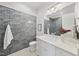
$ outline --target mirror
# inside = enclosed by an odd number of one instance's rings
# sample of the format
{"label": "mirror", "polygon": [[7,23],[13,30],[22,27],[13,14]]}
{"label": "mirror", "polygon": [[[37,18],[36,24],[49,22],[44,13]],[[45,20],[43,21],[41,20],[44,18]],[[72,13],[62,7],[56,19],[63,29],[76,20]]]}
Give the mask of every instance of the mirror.
{"label": "mirror", "polygon": [[[63,36],[71,38],[76,38],[76,36],[77,38],[76,33],[75,29],[76,30],[75,24],[76,26],[75,19],[75,14],[74,16],[75,10],[75,3],[71,3],[73,4],[68,5],[65,7],[50,14],[45,17],[48,17],[50,19],[48,20],[45,19],[44,24],[44,33],[47,34],[52,34],[52,33],[58,36]],[[79,27],[76,28],[79,30]],[[48,30],[48,28],[49,28],[49,29]],[[49,32],[48,33],[48,31],[49,31]]]}

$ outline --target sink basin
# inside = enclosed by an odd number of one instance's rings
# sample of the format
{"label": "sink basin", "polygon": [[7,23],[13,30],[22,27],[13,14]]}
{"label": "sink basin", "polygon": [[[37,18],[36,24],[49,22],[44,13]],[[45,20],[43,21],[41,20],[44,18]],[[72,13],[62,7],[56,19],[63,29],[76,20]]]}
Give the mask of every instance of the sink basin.
{"label": "sink basin", "polygon": [[40,37],[41,39],[45,39],[47,41],[56,42],[56,40],[57,40],[59,36],[53,35],[45,35]]}

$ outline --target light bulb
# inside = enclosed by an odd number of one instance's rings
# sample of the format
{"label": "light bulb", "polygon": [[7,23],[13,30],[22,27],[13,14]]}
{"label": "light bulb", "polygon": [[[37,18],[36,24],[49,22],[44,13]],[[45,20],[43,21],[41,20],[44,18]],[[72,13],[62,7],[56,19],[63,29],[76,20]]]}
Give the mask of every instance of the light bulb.
{"label": "light bulb", "polygon": [[54,8],[51,8],[52,11],[54,11]]}
{"label": "light bulb", "polygon": [[32,23],[32,21],[30,20],[26,23]]}

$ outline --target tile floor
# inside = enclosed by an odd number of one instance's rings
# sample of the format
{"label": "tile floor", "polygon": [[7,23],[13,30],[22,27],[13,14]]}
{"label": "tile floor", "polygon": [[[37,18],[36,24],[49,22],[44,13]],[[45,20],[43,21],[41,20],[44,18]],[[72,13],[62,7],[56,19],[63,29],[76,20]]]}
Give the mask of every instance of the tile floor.
{"label": "tile floor", "polygon": [[7,56],[36,56],[36,50],[32,51],[30,51],[31,47],[30,47],[23,49],[19,51],[9,55]]}

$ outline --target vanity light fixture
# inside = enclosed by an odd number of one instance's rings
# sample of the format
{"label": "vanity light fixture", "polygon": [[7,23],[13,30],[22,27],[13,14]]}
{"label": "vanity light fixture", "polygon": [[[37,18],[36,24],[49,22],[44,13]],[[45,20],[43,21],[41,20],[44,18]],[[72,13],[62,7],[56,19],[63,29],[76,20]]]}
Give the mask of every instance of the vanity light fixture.
{"label": "vanity light fixture", "polygon": [[57,10],[60,10],[62,5],[63,4],[58,4],[56,7]]}
{"label": "vanity light fixture", "polygon": [[56,10],[53,8],[55,7],[51,8],[52,11]]}
{"label": "vanity light fixture", "polygon": [[63,4],[59,3],[55,6],[54,6],[48,10],[48,12],[53,13],[54,13],[59,10],[60,10],[62,5]]}
{"label": "vanity light fixture", "polygon": [[33,22],[30,20],[28,21],[26,22],[30,24]]}
{"label": "vanity light fixture", "polygon": [[56,8],[54,6],[52,9],[51,7],[51,12],[54,13],[56,12]]}
{"label": "vanity light fixture", "polygon": [[49,17],[45,16],[44,17],[45,20],[49,20]]}
{"label": "vanity light fixture", "polygon": [[60,8],[62,4],[59,4],[55,7]]}
{"label": "vanity light fixture", "polygon": [[46,14],[48,15],[52,13],[51,10],[48,10]]}
{"label": "vanity light fixture", "polygon": [[62,4],[60,3],[56,3],[56,4],[48,9],[45,15],[47,15],[45,16],[49,15],[53,13],[55,13],[60,10],[61,10],[62,6]]}

